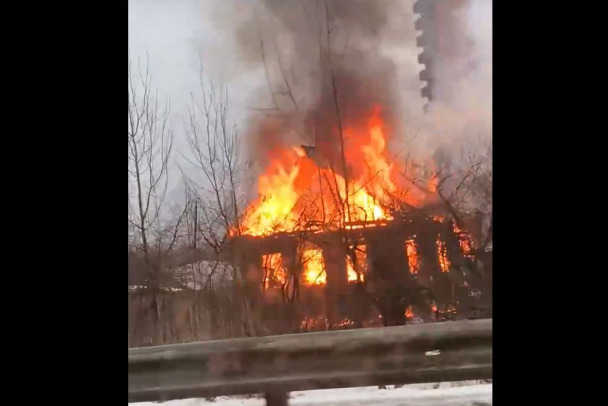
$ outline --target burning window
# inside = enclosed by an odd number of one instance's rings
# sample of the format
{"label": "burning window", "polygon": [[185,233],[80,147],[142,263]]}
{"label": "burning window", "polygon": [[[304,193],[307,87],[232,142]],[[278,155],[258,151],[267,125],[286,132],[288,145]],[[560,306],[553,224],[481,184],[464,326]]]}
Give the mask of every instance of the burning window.
{"label": "burning window", "polygon": [[408,262],[410,273],[415,274],[419,273],[419,262],[416,245],[415,241],[412,239],[406,241],[405,246]]}
{"label": "burning window", "polygon": [[447,249],[444,242],[441,240],[439,236],[437,237],[436,243],[439,262],[441,270],[441,272],[448,272],[451,264],[450,263],[447,256]]}
{"label": "burning window", "polygon": [[470,241],[466,238],[462,238],[458,240],[460,241],[459,242],[462,253],[466,256],[464,257],[470,257],[472,256],[471,251],[471,246]]}
{"label": "burning window", "polygon": [[453,228],[454,232],[458,237],[461,251],[465,257],[472,258],[472,251],[471,242],[469,237],[465,231],[461,229],[454,223]]}
{"label": "burning window", "polygon": [[276,253],[272,254],[262,255],[262,266],[265,272],[264,285],[265,288],[269,288],[271,286],[281,286],[285,284],[287,278],[286,271],[283,266],[283,262],[282,257],[280,253]]}
{"label": "burning window", "polygon": [[354,282],[359,281],[364,281],[364,275],[366,271],[367,266],[366,257],[366,245],[360,245],[355,248],[355,256],[356,264],[353,264],[352,258],[349,256],[347,256],[347,262],[348,282]]}
{"label": "burning window", "polygon": [[303,252],[302,259],[304,278],[306,285],[321,285],[326,283],[326,274],[324,261],[321,249],[308,249]]}

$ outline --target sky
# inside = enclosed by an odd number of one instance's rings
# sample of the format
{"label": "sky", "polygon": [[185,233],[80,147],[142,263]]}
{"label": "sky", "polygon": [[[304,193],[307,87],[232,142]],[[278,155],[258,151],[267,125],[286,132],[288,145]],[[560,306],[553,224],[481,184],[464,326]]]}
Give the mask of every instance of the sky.
{"label": "sky", "polygon": [[202,5],[200,0],[174,0],[170,2],[159,0],[129,0],[129,55],[133,65],[140,59],[143,64],[149,54],[150,68],[154,82],[161,92],[167,94],[172,100],[173,110],[180,111],[187,106],[187,95],[196,83],[197,67],[197,44],[207,41],[209,37],[209,32],[202,23]]}
{"label": "sky", "polygon": [[[200,69],[202,61],[204,80],[227,86],[231,102],[230,113],[235,123],[243,123],[249,107],[257,107],[247,99],[247,95],[252,93],[264,77],[261,71],[235,74],[235,60],[230,39],[213,22],[216,17],[217,0],[129,0],[128,12],[129,46],[129,58],[133,67],[140,66],[144,69],[148,60],[153,85],[161,95],[169,98],[171,109],[171,128],[174,134],[174,151],[185,151],[189,148],[184,123],[193,97],[200,97]],[[195,169],[180,158],[178,153],[174,157],[170,172],[171,176],[169,192],[169,197],[175,199],[183,199],[183,186],[180,182],[182,171],[191,177],[197,177]],[[224,8],[224,14],[229,14],[231,10]]]}
{"label": "sky", "polygon": [[[198,90],[199,84],[200,60],[203,64],[204,77],[226,85],[241,96],[232,98],[235,104],[235,109],[243,110],[251,106],[242,95],[247,93],[259,83],[261,72],[243,73],[236,73],[232,42],[213,22],[218,13],[214,8],[218,0],[129,0],[129,55],[133,65],[139,60],[144,63],[148,54],[151,74],[155,85],[162,94],[166,94],[171,100],[171,105],[174,115],[182,115],[186,113],[190,102],[190,93]],[[230,9],[220,11],[230,14]]]}

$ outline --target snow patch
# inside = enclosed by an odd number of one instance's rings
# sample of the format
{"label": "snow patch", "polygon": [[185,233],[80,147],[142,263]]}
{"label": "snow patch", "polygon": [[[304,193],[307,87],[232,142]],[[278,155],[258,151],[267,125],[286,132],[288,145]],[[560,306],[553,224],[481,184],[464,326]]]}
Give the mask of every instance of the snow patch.
{"label": "snow patch", "polygon": [[[317,405],[330,406],[334,405],[349,406],[437,406],[454,405],[471,406],[492,405],[492,384],[481,381],[463,381],[459,382],[449,382],[407,385],[399,387],[389,386],[385,389],[380,389],[373,387],[330,389],[294,392],[290,394],[290,405],[297,406],[310,406]],[[147,402],[136,404],[140,406],[152,406],[156,405],[173,406],[265,406],[265,401],[261,396],[251,397],[218,397],[213,400],[199,399],[189,399],[157,403]]]}

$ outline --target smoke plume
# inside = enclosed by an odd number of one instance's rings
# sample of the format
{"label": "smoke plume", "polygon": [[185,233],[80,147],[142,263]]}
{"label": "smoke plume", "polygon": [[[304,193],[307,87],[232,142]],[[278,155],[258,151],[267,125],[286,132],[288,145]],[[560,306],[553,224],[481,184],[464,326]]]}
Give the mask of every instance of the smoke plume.
{"label": "smoke plume", "polygon": [[269,152],[278,147],[289,147],[301,144],[315,145],[330,161],[339,162],[339,121],[354,126],[367,117],[374,106],[380,106],[384,122],[390,125],[388,148],[395,152],[407,150],[409,154],[424,160],[429,157],[446,156],[453,160],[468,152],[463,149],[481,150],[491,143],[492,79],[491,0],[468,0],[454,12],[455,31],[469,42],[465,54],[457,63],[434,67],[436,99],[426,114],[421,111],[425,101],[420,97],[419,62],[412,0],[228,0],[221,2],[211,2],[210,9],[223,41],[231,39],[235,56],[228,73],[234,76],[257,72],[264,78],[254,97],[244,136],[253,159],[263,166],[267,161]]}

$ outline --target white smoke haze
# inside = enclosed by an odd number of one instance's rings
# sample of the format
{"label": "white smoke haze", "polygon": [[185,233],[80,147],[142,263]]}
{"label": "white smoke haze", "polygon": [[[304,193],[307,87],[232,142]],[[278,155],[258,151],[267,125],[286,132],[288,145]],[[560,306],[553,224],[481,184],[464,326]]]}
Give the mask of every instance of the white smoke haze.
{"label": "white smoke haze", "polygon": [[[463,152],[482,153],[491,148],[492,136],[492,2],[483,0],[468,0],[457,16],[461,28],[471,42],[468,55],[464,62],[464,66],[460,66],[455,69],[437,69],[436,74],[435,90],[441,100],[432,104],[428,114],[420,117],[420,131],[424,133],[425,148],[430,151],[440,148],[451,152],[456,160]],[[447,88],[454,90],[448,95]]]}

